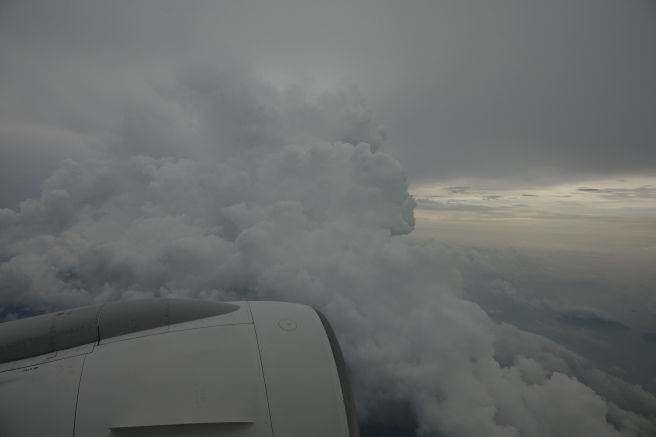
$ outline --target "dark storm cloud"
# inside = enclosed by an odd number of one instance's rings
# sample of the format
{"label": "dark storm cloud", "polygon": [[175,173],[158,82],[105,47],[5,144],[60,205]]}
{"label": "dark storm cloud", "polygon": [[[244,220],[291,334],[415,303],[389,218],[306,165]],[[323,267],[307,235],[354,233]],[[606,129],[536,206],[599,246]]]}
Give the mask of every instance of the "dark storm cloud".
{"label": "dark storm cloud", "polygon": [[456,186],[454,187],[447,187],[446,190],[451,193],[454,194],[467,194],[470,189],[470,187],[466,186]]}
{"label": "dark storm cloud", "polygon": [[[0,51],[4,60],[0,83],[3,98],[0,107],[0,144],[11,159],[3,160],[2,175],[27,159],[41,162],[23,175],[4,176],[2,187],[21,177],[19,191],[35,195],[38,184],[62,157],[77,155],[80,151],[67,149],[56,139],[32,141],[41,153],[9,150],[7,135],[19,130],[14,124],[26,118],[44,128],[56,126],[64,133],[98,133],[113,124],[117,102],[158,99],[153,89],[181,64],[198,63],[228,65],[243,61],[264,74],[290,83],[314,77],[321,83],[335,83],[345,75],[358,82],[382,122],[393,132],[387,148],[404,162],[411,181],[471,176],[539,182],[570,180],[592,175],[614,173],[654,173],[656,169],[656,125],[651,121],[656,109],[656,22],[653,4],[648,1],[617,2],[610,0],[530,3],[513,0],[452,2],[337,1],[319,5],[295,0],[253,1],[233,3],[197,2],[191,7],[173,2],[137,2],[119,7],[103,2],[3,2],[0,6]],[[78,139],[86,146],[94,146],[88,135]],[[21,196],[4,194],[8,202]]]}
{"label": "dark storm cloud", "polygon": [[601,317],[595,314],[589,314],[570,313],[559,316],[558,319],[566,323],[577,326],[603,330],[630,330],[630,328],[624,324],[620,322]]}
{"label": "dark storm cloud", "polygon": [[615,200],[632,199],[656,199],[656,187],[649,185],[643,185],[643,186],[632,188],[589,188],[587,187],[579,188],[578,191],[589,193],[594,193],[605,199]]}
{"label": "dark storm cloud", "polygon": [[[421,82],[421,73],[405,66],[410,80],[397,82],[386,94],[381,84],[373,98],[386,104],[381,106],[383,119],[393,133],[390,148],[401,154],[412,176],[430,178],[437,174],[443,178],[465,176],[520,179],[524,182],[546,180],[551,182],[604,173],[640,172],[653,173],[656,165],[656,129],[651,121],[656,109],[656,55],[652,41],[656,39],[656,17],[651,2],[549,2],[535,3],[497,1],[493,2],[463,2],[447,7],[442,3],[434,2],[434,45],[432,49],[423,46],[421,67],[432,79]],[[396,103],[405,99],[412,104],[411,111]],[[423,84],[419,91],[411,84]]]}
{"label": "dark storm cloud", "polygon": [[504,216],[508,214],[510,210],[518,207],[518,205],[502,206],[479,205],[469,204],[463,204],[455,202],[441,202],[431,199],[425,199],[419,198],[417,201],[418,207],[424,210],[443,211],[455,211],[470,212],[483,215],[495,215]]}

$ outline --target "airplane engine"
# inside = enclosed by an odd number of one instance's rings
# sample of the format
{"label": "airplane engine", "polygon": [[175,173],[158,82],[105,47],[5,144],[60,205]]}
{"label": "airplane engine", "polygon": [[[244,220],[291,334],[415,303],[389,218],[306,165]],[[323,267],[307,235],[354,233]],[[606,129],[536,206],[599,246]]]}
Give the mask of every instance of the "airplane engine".
{"label": "airplane engine", "polygon": [[340,349],[330,324],[321,313],[307,306],[280,302],[239,302],[223,303],[181,299],[146,299],[114,302],[53,313],[0,324],[0,437],[46,436],[89,437],[128,435],[150,436],[331,437],[355,437],[359,434],[353,399]]}

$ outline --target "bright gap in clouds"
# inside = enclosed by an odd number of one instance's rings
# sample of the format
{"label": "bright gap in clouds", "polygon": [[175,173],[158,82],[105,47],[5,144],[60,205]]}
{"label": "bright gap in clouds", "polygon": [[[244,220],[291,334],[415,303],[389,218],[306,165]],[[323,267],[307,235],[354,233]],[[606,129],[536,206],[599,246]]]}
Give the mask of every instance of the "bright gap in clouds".
{"label": "bright gap in clouds", "polygon": [[[412,190],[419,203],[417,214],[421,218],[414,237],[435,236],[438,240],[495,247],[510,246],[532,250],[614,253],[650,257],[656,253],[656,177],[627,177],[607,180],[591,180],[545,187],[509,188],[487,188],[485,182],[461,180],[435,186],[420,186]],[[450,232],[440,232],[442,226]]]}

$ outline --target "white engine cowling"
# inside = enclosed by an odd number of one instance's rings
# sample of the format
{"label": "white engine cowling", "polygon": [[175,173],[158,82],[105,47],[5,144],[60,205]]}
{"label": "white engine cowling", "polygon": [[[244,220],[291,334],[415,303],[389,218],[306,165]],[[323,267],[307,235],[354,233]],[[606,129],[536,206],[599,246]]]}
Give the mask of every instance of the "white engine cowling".
{"label": "white engine cowling", "polygon": [[122,435],[159,436],[201,436],[354,437],[359,435],[352,396],[339,346],[327,319],[308,306],[278,302],[244,302],[222,303],[177,299],[146,299],[108,303],[0,324],[0,437],[43,436],[91,437]]}

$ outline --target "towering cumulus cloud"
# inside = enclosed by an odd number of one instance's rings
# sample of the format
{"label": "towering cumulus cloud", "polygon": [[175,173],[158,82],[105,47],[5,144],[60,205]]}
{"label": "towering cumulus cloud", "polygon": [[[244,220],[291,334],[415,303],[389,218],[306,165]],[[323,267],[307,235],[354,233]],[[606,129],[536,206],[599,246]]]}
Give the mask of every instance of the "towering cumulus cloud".
{"label": "towering cumulus cloud", "polygon": [[[449,253],[440,244],[411,245],[402,237],[413,230],[415,200],[409,195],[403,166],[379,149],[387,136],[383,127],[376,126],[354,87],[312,96],[295,86],[281,89],[244,74],[188,74],[157,90],[158,104],[127,107],[112,134],[104,137],[103,158],[81,162],[66,160],[43,184],[40,200],[23,200],[18,211],[0,210],[0,305],[4,319],[20,316],[28,309],[39,312],[118,299],[149,297],[189,297],[224,300],[258,299],[295,301],[315,306],[327,314],[339,335],[352,375],[362,421],[381,422],[383,412],[408,410],[420,436],[582,436],[638,435],[648,421],[610,402],[568,374],[567,366],[545,365],[560,358],[532,342],[533,356],[519,355],[511,340],[529,342],[514,328],[495,325],[479,306],[459,297],[459,274],[452,266]],[[495,342],[504,337],[506,362],[495,356]]]}

